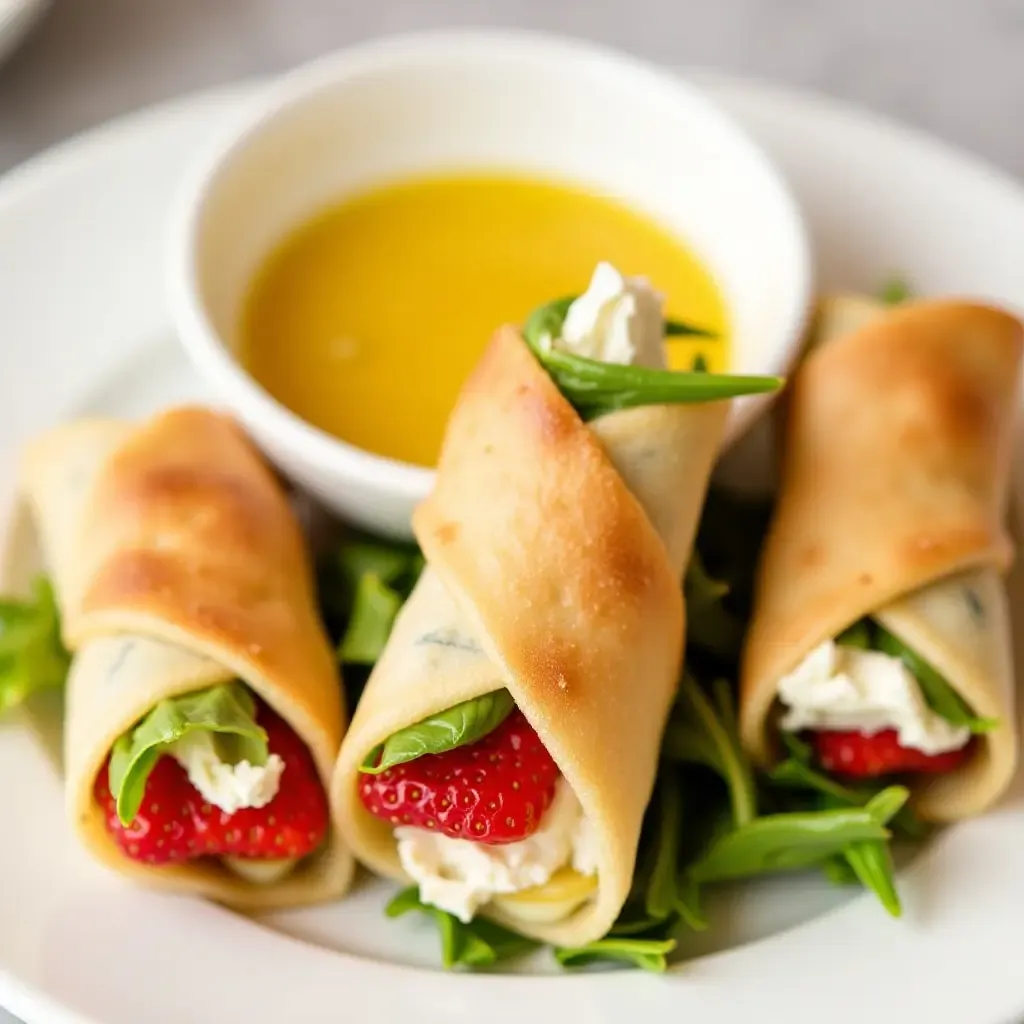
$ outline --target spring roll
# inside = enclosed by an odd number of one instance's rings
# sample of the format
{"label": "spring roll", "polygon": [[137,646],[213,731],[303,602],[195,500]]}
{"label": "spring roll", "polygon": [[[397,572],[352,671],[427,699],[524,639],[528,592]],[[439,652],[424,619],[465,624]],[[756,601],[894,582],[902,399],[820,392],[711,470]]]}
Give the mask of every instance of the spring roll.
{"label": "spring roll", "polygon": [[[415,512],[413,528],[428,562],[365,688],[334,774],[332,797],[355,855],[375,873],[420,884],[420,898],[469,919],[478,911],[533,938],[561,945],[583,944],[607,933],[630,891],[641,821],[653,787],[662,732],[678,681],[685,635],[681,576],[691,548],[709,474],[722,437],[729,403],[645,407],[615,412],[584,423],[535,358],[516,329],[500,329],[462,391],[449,423],[433,492]],[[411,829],[401,808],[368,810],[378,778],[393,789],[397,776],[365,774],[389,739],[424,721],[466,730],[466,707],[475,715],[491,714],[504,700],[515,710],[484,739],[465,748],[465,772],[480,781],[478,813],[462,817],[461,801],[476,800],[455,787],[433,801],[439,816]],[[403,799],[423,799],[416,781],[409,781]],[[431,779],[427,756],[410,764]]]}
{"label": "spring roll", "polygon": [[110,420],[80,421],[56,428],[30,445],[23,462],[22,489],[31,509],[60,608],[63,642],[73,656],[67,685],[65,755],[67,809],[75,835],[99,862],[129,879],[254,910],[309,903],[339,897],[349,884],[355,862],[330,820],[325,790],[346,723],[336,662],[319,621],[308,550],[283,490],[234,422],[205,409],[178,407],[140,425]]}
{"label": "spring roll", "polygon": [[1014,413],[1018,402],[1023,330],[1017,319],[992,307],[956,301],[927,301],[885,311],[862,304],[844,332],[831,317],[831,337],[811,353],[789,389],[779,501],[760,561],[754,613],[742,664],[741,727],[745,747],[764,766],[780,755],[780,733],[801,734],[824,769],[848,777],[906,776],[916,813],[926,821],[951,821],[980,812],[996,802],[1012,778],[1018,755],[1005,575],[1013,554],[1005,521]]}

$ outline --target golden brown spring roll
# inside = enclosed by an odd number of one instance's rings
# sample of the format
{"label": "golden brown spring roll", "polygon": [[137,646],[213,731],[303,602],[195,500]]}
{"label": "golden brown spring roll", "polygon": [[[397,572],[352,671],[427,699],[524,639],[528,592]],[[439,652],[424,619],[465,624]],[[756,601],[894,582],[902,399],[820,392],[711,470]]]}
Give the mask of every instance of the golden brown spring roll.
{"label": "golden brown spring roll", "polygon": [[[842,763],[825,766],[851,775],[873,773],[859,750],[843,749],[845,733],[898,731],[897,763],[908,748],[914,807],[924,819],[944,822],[979,812],[997,800],[1013,776],[1018,753],[1005,587],[1001,583],[1012,557],[1012,542],[1004,526],[1013,425],[1021,371],[1022,326],[1015,318],[996,309],[960,301],[913,302],[888,312],[860,309],[847,333],[832,327],[830,339],[812,352],[789,388],[779,501],[760,562],[753,621],[745,650],[741,684],[741,727],[744,744],[758,761],[766,765],[778,754],[776,728],[802,725],[816,741],[831,732]],[[924,671],[879,650],[857,651],[830,642],[866,617],[941,677],[975,717],[997,719],[996,727],[973,738],[926,697]],[[903,710],[870,702],[897,701]]]}
{"label": "golden brown spring roll", "polygon": [[[512,327],[498,332],[461,394],[450,420],[433,492],[414,514],[414,528],[428,564],[367,684],[339,759],[331,794],[356,856],[376,873],[407,882],[393,824],[369,813],[360,798],[361,765],[376,747],[398,731],[470,699],[505,688],[555,763],[566,791],[554,800],[549,817],[568,800],[577,801],[591,861],[588,869],[557,868],[548,881],[522,891],[493,895],[480,911],[539,940],[565,945],[584,943],[606,934],[629,893],[642,818],[653,787],[661,735],[678,680],[684,637],[684,612],[680,580],[691,547],[711,467],[720,442],[729,403],[655,407],[612,413],[585,425]],[[534,851],[524,846],[522,871]]]}
{"label": "golden brown spring roll", "polygon": [[[75,834],[95,858],[118,873],[137,881],[253,909],[303,904],[338,897],[348,888],[354,861],[329,819],[322,840],[289,871],[295,827],[317,817],[346,723],[336,662],[318,617],[310,561],[301,532],[277,480],[233,421],[201,408],[178,408],[139,425],[103,420],[77,422],[56,428],[29,445],[21,477],[61,609],[63,640],[74,656],[67,687],[65,749],[67,807]],[[107,762],[116,744],[157,707],[181,696],[240,682],[243,700],[293,754],[282,756],[276,795],[266,790],[263,804],[241,804],[231,814],[203,799],[165,753],[152,771],[133,831],[113,828],[98,795],[107,783]],[[212,854],[186,820],[193,812],[230,837],[234,871]],[[151,797],[158,773],[165,791],[181,794],[185,808],[171,812]],[[239,781],[216,765],[210,769],[210,786]],[[290,805],[308,791],[311,805],[298,811]],[[272,846],[273,854],[252,852],[260,844]]]}

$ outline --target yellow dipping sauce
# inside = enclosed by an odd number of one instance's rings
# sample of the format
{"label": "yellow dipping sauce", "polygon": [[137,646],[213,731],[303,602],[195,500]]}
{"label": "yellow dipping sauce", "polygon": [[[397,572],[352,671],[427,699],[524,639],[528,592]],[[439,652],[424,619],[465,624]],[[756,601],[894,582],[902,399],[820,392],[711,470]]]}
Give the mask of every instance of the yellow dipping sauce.
{"label": "yellow dipping sauce", "polygon": [[310,423],[354,445],[403,461],[433,467],[456,394],[497,326],[507,322],[520,325],[535,307],[556,298],[585,291],[596,263],[606,259],[624,274],[646,276],[666,297],[666,315],[715,331],[717,339],[668,339],[669,360],[675,368],[688,368],[700,352],[713,372],[728,367],[727,315],[716,282],[683,243],[646,217],[610,199],[556,183],[512,176],[477,174],[416,179],[361,194],[319,214],[284,240],[256,275],[242,315],[243,358],[254,377],[275,398]]}

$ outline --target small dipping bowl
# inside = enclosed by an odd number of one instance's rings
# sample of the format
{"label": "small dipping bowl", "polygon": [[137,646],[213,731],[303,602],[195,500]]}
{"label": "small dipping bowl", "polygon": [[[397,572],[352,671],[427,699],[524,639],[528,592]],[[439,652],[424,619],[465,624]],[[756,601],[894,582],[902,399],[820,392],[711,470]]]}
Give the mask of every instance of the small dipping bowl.
{"label": "small dipping bowl", "polygon": [[[240,120],[205,155],[187,182],[172,219],[168,268],[170,300],[178,334],[198,372],[284,474],[335,513],[364,528],[393,537],[410,538],[410,513],[431,487],[434,471],[369,452],[323,432],[277,402],[252,378],[238,358],[243,305],[255,274],[283,237],[321,210],[366,189],[429,173],[499,171],[564,182],[609,195],[660,223],[687,244],[714,276],[723,294],[732,327],[730,370],[747,374],[785,374],[797,354],[812,291],[809,241],[801,214],[780,174],[740,127],[698,90],[674,74],[590,44],[515,32],[455,32],[400,37],[351,48],[285,75],[261,91]],[[730,446],[767,407],[772,396],[749,396],[734,401],[725,444]]]}

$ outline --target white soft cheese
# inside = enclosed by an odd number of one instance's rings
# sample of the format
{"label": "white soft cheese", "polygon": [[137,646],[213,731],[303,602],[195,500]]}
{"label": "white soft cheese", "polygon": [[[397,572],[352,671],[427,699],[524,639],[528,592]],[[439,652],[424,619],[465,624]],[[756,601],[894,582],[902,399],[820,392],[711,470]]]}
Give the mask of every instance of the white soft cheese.
{"label": "white soft cheese", "polygon": [[838,645],[833,641],[828,641],[812,651],[779,685],[779,698],[787,709],[780,723],[782,728],[789,731],[814,730],[856,731],[870,735],[886,729],[896,729],[900,745],[932,755],[962,748],[970,739],[970,730],[952,725],[929,708],[916,680],[900,659],[884,653]]}
{"label": "white soft cheese", "polygon": [[270,754],[265,765],[256,767],[246,760],[233,764],[223,762],[218,755],[212,734],[208,731],[194,730],[168,748],[169,752],[185,770],[191,783],[208,802],[230,814],[245,808],[260,808],[269,803],[277,794],[285,764],[277,754]]}
{"label": "white soft cheese", "polygon": [[570,864],[583,874],[595,874],[598,853],[593,832],[587,825],[579,802],[568,783],[562,778],[557,784],[555,797],[538,830],[526,839],[513,843],[493,845],[448,837],[429,830],[412,827],[400,827],[395,830],[399,858],[405,871],[419,885],[420,899],[469,923],[479,908],[496,895],[514,893],[546,883],[557,870]]}
{"label": "white soft cheese", "polygon": [[596,267],[587,290],[570,305],[563,325],[561,338],[548,340],[555,347],[599,361],[659,368],[665,368],[663,313],[663,296],[652,288],[646,280],[638,277],[626,278],[608,262],[601,262]]}

